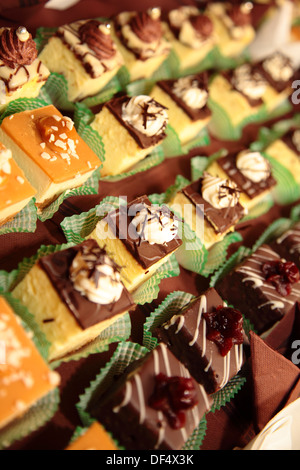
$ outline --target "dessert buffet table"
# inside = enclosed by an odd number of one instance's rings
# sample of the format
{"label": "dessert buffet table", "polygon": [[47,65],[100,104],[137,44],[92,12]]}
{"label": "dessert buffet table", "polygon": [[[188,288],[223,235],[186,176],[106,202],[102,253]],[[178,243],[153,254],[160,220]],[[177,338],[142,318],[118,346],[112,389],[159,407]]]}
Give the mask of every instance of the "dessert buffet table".
{"label": "dessert buffet table", "polygon": [[[292,362],[293,344],[300,336],[300,311],[299,306],[283,319],[265,339],[253,334],[245,349],[247,358],[243,370],[243,375],[246,379],[242,387],[227,404],[207,414],[206,432],[201,446],[201,450],[229,450],[246,447],[251,441],[279,411],[300,397],[300,372],[297,364]],[[65,218],[88,211],[109,196],[126,197],[129,202],[142,195],[162,194],[174,184],[179,174],[190,181],[192,177],[192,162],[196,156],[208,157],[223,149],[236,154],[261,138],[261,125],[248,123],[238,140],[223,140],[210,135],[209,140],[183,154],[166,158],[159,165],[117,181],[100,180],[97,194],[81,195],[66,198],[52,218],[44,221],[38,220],[34,233],[8,233],[0,236],[0,269],[9,272],[15,270],[25,257],[30,258],[42,246],[65,244],[67,239],[61,225]],[[63,450],[68,446],[77,427],[82,426],[76,405],[91,381],[112,356],[118,345],[114,343],[109,345],[106,351],[60,364],[56,370],[61,378],[59,407],[52,419],[40,428],[19,441],[13,443],[9,448],[13,450]],[[139,7],[136,1],[106,1],[89,0],[81,1],[64,10],[46,8],[48,2],[19,2],[15,0],[8,7],[0,0],[0,25],[25,25],[32,33],[41,26],[52,27],[87,17],[107,17],[126,9],[133,10]],[[211,279],[181,267],[179,275],[161,280],[158,297],[149,304],[139,305],[131,310],[131,330],[130,341],[141,344],[143,337],[143,325],[148,317],[171,292],[182,291],[197,297],[209,287]],[[290,218],[293,208],[297,208],[300,203],[300,199],[284,205],[276,203],[265,212],[236,225],[235,232],[242,236],[228,247],[227,258],[236,253],[241,246],[250,248],[274,221]],[[183,5],[197,5],[197,2],[167,0],[159,2],[162,9],[168,10]],[[279,120],[292,119],[300,110],[299,103],[291,103],[291,107]],[[258,4],[256,8],[255,25],[259,23],[267,8],[266,4]],[[277,117],[262,124],[270,130],[278,121]],[[143,9],[158,6],[155,2],[144,0]],[[19,6],[27,3],[36,3],[31,6]]]}

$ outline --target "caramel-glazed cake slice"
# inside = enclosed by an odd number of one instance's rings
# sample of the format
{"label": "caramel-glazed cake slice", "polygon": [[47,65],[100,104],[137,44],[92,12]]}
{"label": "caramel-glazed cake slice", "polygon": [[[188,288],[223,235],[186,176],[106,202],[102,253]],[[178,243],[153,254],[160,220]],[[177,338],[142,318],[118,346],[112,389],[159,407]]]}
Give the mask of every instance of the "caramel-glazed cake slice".
{"label": "caramel-glazed cake slice", "polygon": [[71,119],[62,115],[52,104],[38,109],[25,111],[14,114],[4,119],[0,128],[0,139],[12,152],[16,161],[33,187],[37,190],[36,199],[36,204],[39,209],[46,207],[64,191],[81,186],[101,164],[97,156],[78,134]]}
{"label": "caramel-glazed cake slice", "polygon": [[21,282],[17,285],[12,294],[22,302],[34,316],[36,321],[50,343],[49,354],[50,361],[64,356],[77,350],[93,340],[103,331],[124,315],[135,304],[121,281],[118,268],[94,240],[87,240],[81,244],[43,257],[35,264]]}
{"label": "caramel-glazed cake slice", "polygon": [[101,22],[95,19],[89,20],[81,20],[73,23],[60,26],[57,31],[49,40],[39,57],[46,64],[50,71],[61,74],[66,78],[68,86],[68,99],[71,101],[79,101],[90,96],[96,95],[116,74],[123,64],[123,59],[114,42],[111,36],[109,25]]}
{"label": "caramel-glazed cake slice", "polygon": [[0,225],[2,225],[11,219],[24,208],[36,193],[36,191],[25,177],[23,172],[16,163],[12,157],[11,151],[8,149],[0,142]]}
{"label": "caramel-glazed cake slice", "polygon": [[50,369],[43,359],[30,338],[21,325],[19,320],[4,298],[0,296],[0,343],[2,352],[0,366],[0,394],[1,398],[0,417],[0,428],[3,428],[14,420],[20,417],[39,400],[51,391],[58,386],[60,379],[58,374]]}
{"label": "caramel-glazed cake slice", "polygon": [[66,448],[66,450],[118,450],[112,439],[109,435],[104,429],[98,422],[94,422],[88,429]]}
{"label": "caramel-glazed cake slice", "polygon": [[13,100],[21,98],[33,98],[38,96],[41,88],[47,80],[50,74],[48,69],[37,56],[38,54],[35,42],[30,34],[25,27],[21,26],[17,28],[14,27],[10,28],[5,27],[0,29],[0,110]]}

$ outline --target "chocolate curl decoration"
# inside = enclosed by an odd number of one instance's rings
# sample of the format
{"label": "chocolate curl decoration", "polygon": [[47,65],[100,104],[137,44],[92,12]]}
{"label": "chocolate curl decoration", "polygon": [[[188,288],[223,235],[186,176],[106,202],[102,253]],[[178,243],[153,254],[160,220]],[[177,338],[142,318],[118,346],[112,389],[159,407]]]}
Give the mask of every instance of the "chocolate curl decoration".
{"label": "chocolate curl decoration", "polygon": [[87,44],[91,50],[95,53],[96,57],[100,60],[110,59],[112,57],[116,54],[116,49],[114,45],[113,41],[110,35],[109,27],[102,23],[96,20],[91,20],[84,23],[79,29],[79,34],[82,42]]}
{"label": "chocolate curl decoration", "polygon": [[132,31],[144,42],[149,43],[160,40],[162,36],[162,31],[160,19],[156,19],[151,17],[147,12],[141,12],[143,13],[138,13],[131,19],[130,24]]}
{"label": "chocolate curl decoration", "polygon": [[[32,38],[32,35],[27,32],[26,28],[22,27],[17,28],[7,28],[3,30],[0,39],[0,60],[2,60],[4,64],[10,68],[15,68],[15,66],[19,65],[23,66],[32,64],[38,55],[35,42]],[[28,34],[28,38],[25,40],[21,40],[20,38],[24,33]]]}

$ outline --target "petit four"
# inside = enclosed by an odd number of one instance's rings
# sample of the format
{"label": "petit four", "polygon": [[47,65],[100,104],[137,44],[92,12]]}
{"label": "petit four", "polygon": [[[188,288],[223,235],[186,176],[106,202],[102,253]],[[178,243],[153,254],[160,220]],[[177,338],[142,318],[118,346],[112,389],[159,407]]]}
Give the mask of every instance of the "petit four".
{"label": "petit four", "polygon": [[145,358],[129,367],[129,373],[125,372],[112,386],[104,396],[97,397],[97,390],[88,406],[90,414],[101,422],[124,447],[128,450],[180,450],[197,427],[205,414],[210,408],[212,402],[201,385],[196,382],[182,363],[178,361],[168,349],[165,344],[161,343],[157,347],[147,354]]}
{"label": "petit four", "polygon": [[166,37],[170,42],[175,53],[178,58],[180,72],[184,72],[190,68],[195,67],[201,68],[201,64],[206,57],[215,47],[217,40],[213,22],[207,14],[201,12],[196,6],[182,6],[168,12],[164,24]]}
{"label": "petit four", "polygon": [[105,153],[105,158],[101,172],[101,177],[119,174],[131,168],[137,163],[146,157],[156,147],[161,143],[166,136],[165,130],[168,122],[168,115],[165,107],[149,96],[145,95],[141,95],[130,97],[126,95],[119,97],[115,97],[105,103],[100,112],[96,114],[94,119],[91,124],[92,129],[96,130],[101,137],[104,145]]}
{"label": "petit four", "polygon": [[2,110],[9,102],[18,98],[33,98],[38,96],[41,88],[47,80],[50,74],[48,69],[38,56],[36,45],[31,35],[23,25],[19,27],[4,27],[0,28],[0,110]]}
{"label": "petit four", "polygon": [[278,238],[276,240],[272,245],[273,249],[283,258],[287,260],[292,261],[300,270],[300,224],[299,222],[295,224]]}
{"label": "petit four", "polygon": [[111,36],[110,25],[101,22],[95,19],[88,19],[76,21],[70,24],[66,24],[58,28],[56,33],[51,37],[39,56],[41,60],[45,63],[51,72],[62,74],[66,79],[68,86],[68,97],[69,101],[73,102],[82,100],[90,96],[94,96],[103,89],[106,84],[116,75],[123,63],[123,59],[114,42]]}
{"label": "petit four", "polygon": [[255,30],[252,24],[252,18],[251,11],[253,7],[252,2],[243,2],[242,4],[238,4],[231,2],[210,2],[207,7],[207,13],[213,23],[214,31],[218,38],[218,47],[222,56],[235,58],[242,54],[255,37]]}
{"label": "petit four", "polygon": [[218,158],[208,167],[207,171],[213,175],[223,178],[230,178],[236,185],[240,194],[240,202],[247,210],[251,209],[267,195],[276,186],[276,181],[272,174],[270,162],[260,152],[248,149],[235,153],[230,153],[223,157]]}
{"label": "petit four", "polygon": [[0,130],[0,139],[6,147],[11,149],[14,159],[37,192],[36,197],[36,205],[38,209],[42,209],[48,205],[66,190],[81,186],[101,164],[99,159],[78,134],[71,119],[62,115],[52,104],[37,109],[20,112],[4,118]]}
{"label": "petit four", "polygon": [[168,56],[172,47],[164,37],[160,16],[161,16],[161,9],[156,7],[148,10],[140,12],[128,11],[122,12],[113,17],[112,22],[112,26],[114,39],[122,56],[130,77],[130,81],[134,81],[138,79],[150,78]]}
{"label": "petit four", "polygon": [[100,333],[128,311],[134,304],[122,282],[118,267],[97,244],[94,240],[87,240],[79,245],[41,257],[23,279],[14,289],[12,294],[22,302],[34,316],[36,321],[45,335],[50,344],[49,357],[50,361],[74,351],[96,338]]}
{"label": "petit four", "polygon": [[205,72],[201,74],[193,75],[180,78],[176,80],[162,80],[157,82],[150,94],[153,98],[166,107],[168,111],[169,124],[176,132],[182,144],[186,143],[196,137],[199,132],[206,127],[210,120],[212,114],[207,104],[208,98],[208,76]]}
{"label": "petit four", "polygon": [[265,153],[269,156],[276,160],[288,170],[293,176],[295,180],[300,184],[300,129],[292,129],[280,138],[277,139],[265,149]]}
{"label": "petit four", "polygon": [[80,435],[72,442],[68,446],[65,450],[118,450],[112,439],[100,424],[96,420],[91,426]]}
{"label": "petit four", "polygon": [[121,268],[120,272],[125,286],[131,292],[153,275],[156,270],[179,248],[182,242],[178,235],[178,222],[174,215],[166,206],[158,207],[151,204],[147,196],[142,196],[132,201],[126,205],[120,205],[119,209],[110,211],[102,220],[98,222],[96,227],[89,237],[94,238],[100,246],[105,247],[107,251],[112,258]]}
{"label": "petit four", "polygon": [[18,419],[19,419],[41,399],[53,390],[59,385],[60,379],[59,374],[51,370],[42,357],[31,339],[21,324],[21,322],[8,303],[5,298],[0,296],[0,342],[4,349],[3,358],[0,363],[0,393],[1,397],[0,420],[0,426],[1,430]]}
{"label": "petit four", "polygon": [[28,203],[35,195],[36,191],[25,177],[23,172],[16,163],[12,157],[12,152],[8,149],[0,142],[0,226],[4,224],[10,220],[25,207]]}
{"label": "petit four", "polygon": [[243,349],[244,335],[242,314],[237,310],[226,305],[214,288],[210,288],[200,296],[193,300],[173,317],[153,332],[159,341],[163,341],[177,358],[185,365],[194,379],[203,385],[207,393],[211,394],[224,387],[230,379],[240,371],[243,363]]}
{"label": "petit four", "polygon": [[295,264],[283,259],[268,245],[262,245],[256,251],[216,284],[216,289],[224,300],[240,310],[243,314],[252,324],[257,333],[261,334],[265,332],[284,317],[284,315],[296,308],[300,293],[300,278],[299,271]]}
{"label": "petit four", "polygon": [[239,203],[240,196],[240,192],[236,184],[227,176],[220,178],[204,172],[203,176],[178,192],[169,203],[171,209],[190,226],[207,249],[224,238],[227,233],[234,230],[235,225],[239,222],[246,213],[244,207]]}

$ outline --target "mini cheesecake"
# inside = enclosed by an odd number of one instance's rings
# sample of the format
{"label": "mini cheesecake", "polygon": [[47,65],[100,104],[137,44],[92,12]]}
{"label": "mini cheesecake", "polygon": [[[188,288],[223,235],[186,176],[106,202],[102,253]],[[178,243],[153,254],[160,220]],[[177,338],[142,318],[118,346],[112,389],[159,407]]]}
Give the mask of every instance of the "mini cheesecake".
{"label": "mini cheesecake", "polygon": [[178,58],[180,71],[184,72],[190,68],[197,66],[201,67],[201,63],[205,58],[214,48],[217,42],[217,37],[215,31],[213,22],[205,12],[203,14],[197,7],[191,6],[183,6],[172,10],[166,15],[166,20],[164,23],[166,37],[170,42],[175,53]]}
{"label": "mini cheesecake", "polygon": [[122,56],[130,77],[130,81],[134,81],[138,79],[150,78],[168,56],[171,50],[171,44],[164,38],[162,26],[160,17],[161,13],[160,8],[153,8],[146,11],[137,12],[129,11],[122,12],[112,18],[113,37]]}
{"label": "mini cheesecake", "polygon": [[47,206],[62,193],[67,190],[81,186],[101,164],[99,159],[78,134],[71,119],[62,115],[52,104],[41,108],[20,112],[5,118],[0,128],[0,139],[6,147],[10,148],[16,162],[20,167],[31,184],[36,190],[36,206],[40,210]]}
{"label": "mini cheesecake", "polygon": [[192,75],[180,78],[176,80],[166,80],[158,81],[152,90],[150,94],[153,98],[166,107],[168,111],[169,124],[176,132],[182,144],[184,144],[190,141],[199,134],[201,130],[205,128],[209,122],[212,114],[207,104],[208,98],[208,75],[205,73],[202,74]]}
{"label": "mini cheesecake", "polygon": [[265,153],[269,156],[276,160],[288,170],[293,176],[295,180],[300,184],[300,129],[292,129],[289,131],[279,139],[277,139],[265,149]]}
{"label": "mini cheesecake", "polygon": [[172,199],[169,204],[171,209],[190,226],[207,249],[211,248],[214,244],[222,240],[227,233],[234,230],[235,226],[242,218],[246,213],[246,211],[239,201],[240,197],[239,191],[235,183],[226,176],[223,178],[213,176],[206,171],[202,177],[179,191]]}
{"label": "mini cheesecake", "polygon": [[81,434],[72,442],[68,446],[65,450],[111,450],[118,450],[111,437],[96,420],[90,427]]}
{"label": "mini cheesecake", "polygon": [[177,358],[182,361],[196,381],[202,384],[208,394],[212,394],[224,387],[240,370],[244,361],[243,352],[244,333],[243,326],[243,317],[240,311],[227,306],[214,288],[210,288],[200,296],[194,299],[186,306],[161,326],[154,330],[154,334],[159,341],[163,341]]}
{"label": "mini cheesecake", "polygon": [[117,441],[128,450],[180,450],[198,426],[201,420],[210,409],[212,404],[212,398],[207,395],[203,387],[195,381],[185,367],[169,350],[165,344],[161,343],[144,357],[129,366],[129,370],[124,372],[107,391],[104,395],[96,389],[88,405],[88,413],[102,423],[112,434]]}
{"label": "mini cheesecake", "polygon": [[4,224],[10,220],[24,208],[35,195],[36,191],[25,177],[23,172],[16,163],[12,157],[12,152],[8,149],[0,142],[0,226]]}
{"label": "mini cheesecake", "polygon": [[255,30],[252,24],[251,10],[253,6],[250,2],[246,2],[242,5],[234,4],[231,2],[210,2],[207,7],[207,14],[213,22],[213,26],[218,39],[218,46],[221,56],[233,58],[239,57],[250,43],[255,39]]}
{"label": "mini cheesecake", "polygon": [[223,178],[229,178],[235,182],[240,193],[240,203],[248,210],[252,209],[259,202],[267,196],[276,185],[276,181],[272,174],[270,163],[260,152],[247,150],[241,152],[229,154],[216,160],[208,167],[207,171],[213,175]]}
{"label": "mini cheesecake", "polygon": [[118,267],[97,244],[94,240],[87,240],[81,244],[43,257],[36,263],[12,292],[13,296],[21,301],[28,309],[34,317],[50,344],[49,361],[63,357],[92,341],[103,331],[124,315],[134,304],[121,280]]}
{"label": "mini cheesecake", "polygon": [[60,26],[57,31],[50,39],[40,54],[40,58],[47,66],[51,72],[61,74],[66,78],[68,86],[68,99],[72,102],[79,101],[99,93],[104,87],[116,74],[123,64],[123,60],[111,36],[110,30],[110,26],[95,19],[89,20],[80,20],[73,23]]}
{"label": "mini cheesecake", "polygon": [[152,206],[147,196],[142,196],[132,201],[126,206],[121,205],[119,209],[111,211],[99,222],[94,230],[89,237],[95,239],[101,247],[105,247],[107,251],[112,258],[121,268],[121,275],[125,286],[132,292],[155,273],[160,266],[181,246],[182,242],[178,235],[178,222],[171,211],[166,207],[162,207]]}
{"label": "mini cheesecake", "polygon": [[168,115],[165,107],[149,96],[145,95],[141,95],[130,97],[126,95],[119,97],[115,97],[105,103],[100,112],[96,114],[91,126],[101,137],[104,145],[105,153],[105,159],[101,171],[101,177],[116,175],[127,171],[144,158],[165,139],[166,135],[165,131],[168,121]]}
{"label": "mini cheesecake", "polygon": [[21,26],[17,28],[13,27],[4,27],[0,28],[0,112],[10,101],[20,98],[33,98],[38,96],[41,88],[47,80],[50,74],[49,70],[39,58],[36,46],[32,36],[25,27]]}
{"label": "mini cheesecake", "polygon": [[16,419],[20,420],[25,413],[36,405],[38,401],[52,391],[59,385],[60,379],[58,373],[52,371],[42,357],[27,333],[22,326],[20,321],[6,300],[0,296],[0,340],[1,350],[0,373],[0,394],[1,398],[0,419],[0,430],[5,430],[6,426],[13,424]]}

